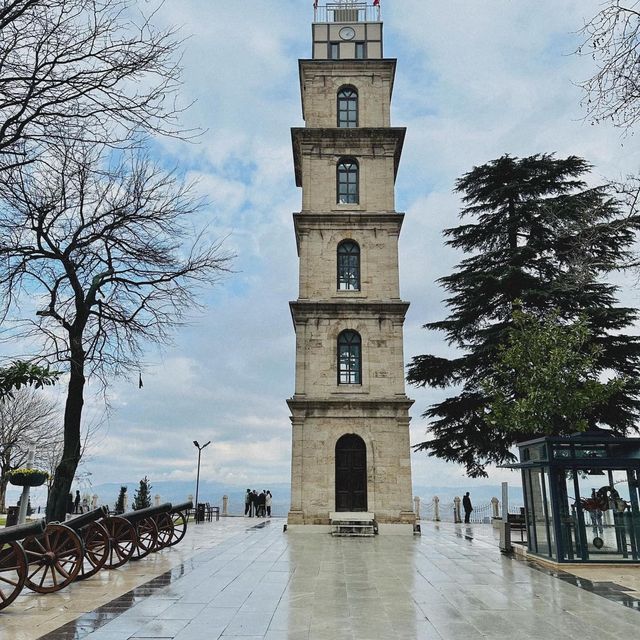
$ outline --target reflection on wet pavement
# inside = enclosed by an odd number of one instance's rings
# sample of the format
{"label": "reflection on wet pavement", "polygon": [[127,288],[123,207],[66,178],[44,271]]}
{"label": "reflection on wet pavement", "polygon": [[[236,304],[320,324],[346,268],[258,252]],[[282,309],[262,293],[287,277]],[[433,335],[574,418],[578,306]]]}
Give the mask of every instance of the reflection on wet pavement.
{"label": "reflection on wet pavement", "polygon": [[[375,638],[453,640],[475,638],[507,638],[569,640],[611,640],[638,635],[638,600],[636,592],[612,579],[611,569],[599,568],[601,579],[592,580],[561,571],[547,570],[500,554],[492,539],[493,534],[481,525],[465,528],[423,522],[422,538],[382,536],[372,539],[334,539],[326,535],[282,534],[282,522],[275,519],[257,528],[238,522],[221,536],[222,529],[202,528],[195,535],[201,537],[190,558],[41,637],[45,640],[127,640],[137,638],[172,638],[176,640],[227,638],[260,638],[264,640],[349,640]],[[7,636],[7,640],[22,640],[22,636]]]}

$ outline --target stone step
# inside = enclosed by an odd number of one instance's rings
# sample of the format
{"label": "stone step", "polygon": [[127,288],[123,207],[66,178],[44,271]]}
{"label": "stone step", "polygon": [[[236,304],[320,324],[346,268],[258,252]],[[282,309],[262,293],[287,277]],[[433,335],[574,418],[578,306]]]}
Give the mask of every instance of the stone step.
{"label": "stone step", "polygon": [[331,513],[331,534],[335,537],[373,537],[376,533],[377,529],[373,513]]}

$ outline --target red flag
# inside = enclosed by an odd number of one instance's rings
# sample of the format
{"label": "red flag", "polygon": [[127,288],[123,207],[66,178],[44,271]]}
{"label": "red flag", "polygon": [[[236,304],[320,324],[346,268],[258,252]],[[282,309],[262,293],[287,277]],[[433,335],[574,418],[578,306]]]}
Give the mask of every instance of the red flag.
{"label": "red flag", "polygon": [[380,2],[379,0],[373,0],[373,6],[379,6]]}

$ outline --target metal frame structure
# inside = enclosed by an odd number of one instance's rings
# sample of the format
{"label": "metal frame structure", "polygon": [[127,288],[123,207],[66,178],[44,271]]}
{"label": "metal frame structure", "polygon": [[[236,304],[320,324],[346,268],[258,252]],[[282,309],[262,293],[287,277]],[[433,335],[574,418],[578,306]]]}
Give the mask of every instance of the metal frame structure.
{"label": "metal frame structure", "polygon": [[601,429],[594,429],[565,437],[551,436],[518,443],[520,462],[504,467],[521,470],[525,507],[528,551],[555,562],[640,563],[640,438],[621,438]]}

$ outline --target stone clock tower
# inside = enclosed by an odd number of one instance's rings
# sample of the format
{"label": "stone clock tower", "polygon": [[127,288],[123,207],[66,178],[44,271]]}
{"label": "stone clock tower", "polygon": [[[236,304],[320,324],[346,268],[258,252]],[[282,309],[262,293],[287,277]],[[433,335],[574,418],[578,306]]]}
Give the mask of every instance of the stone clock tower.
{"label": "stone clock tower", "polygon": [[313,26],[313,58],[298,61],[305,127],[291,129],[296,183],[302,190],[302,211],[293,215],[299,260],[299,298],[290,305],[296,336],[295,395],[288,400],[292,424],[292,501],[288,519],[288,530],[327,531],[334,522],[342,520],[381,532],[413,532],[412,495],[408,412],[413,401],[406,397],[404,383],[403,324],[408,304],[399,298],[398,241],[404,215],[395,211],[394,186],[406,129],[390,126],[390,105],[397,60],[383,57],[383,28],[378,4],[345,0],[316,7]]}

